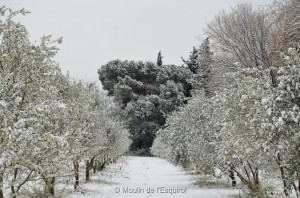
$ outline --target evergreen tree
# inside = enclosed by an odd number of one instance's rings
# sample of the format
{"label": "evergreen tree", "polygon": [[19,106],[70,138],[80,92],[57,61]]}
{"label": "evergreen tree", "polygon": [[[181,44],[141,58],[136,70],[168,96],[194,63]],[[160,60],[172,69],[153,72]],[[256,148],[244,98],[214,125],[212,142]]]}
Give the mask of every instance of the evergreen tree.
{"label": "evergreen tree", "polygon": [[141,154],[148,154],[149,149],[152,145],[156,133],[165,123],[166,115],[175,110],[182,104],[186,103],[187,97],[191,96],[190,92],[192,88],[190,80],[192,78],[192,74],[187,67],[180,67],[173,65],[165,65],[162,67],[150,62],[140,62],[115,60],[103,65],[99,71],[98,70],[99,77],[104,89],[107,90],[109,95],[114,96],[114,101],[119,105],[121,112],[125,119],[130,130],[132,140],[131,151]]}
{"label": "evergreen tree", "polygon": [[163,56],[161,55],[161,51],[159,51],[157,59],[157,64],[156,62],[157,66],[162,66],[163,62],[162,63]]}
{"label": "evergreen tree", "polygon": [[182,60],[194,74],[196,74],[198,66],[197,62],[198,56],[198,50],[194,47],[193,46],[193,51],[191,53],[189,57],[189,60],[185,60],[181,57]]}
{"label": "evergreen tree", "polygon": [[214,63],[212,55],[214,55],[213,54],[210,48],[210,44],[209,37],[207,37],[203,42],[200,47],[198,51],[197,63],[198,67],[196,69],[196,74],[198,74],[199,82],[200,86],[203,87],[205,92],[206,96],[212,96],[213,94],[213,92],[212,87],[213,89],[212,80],[212,76],[213,78],[212,71],[212,64]]}

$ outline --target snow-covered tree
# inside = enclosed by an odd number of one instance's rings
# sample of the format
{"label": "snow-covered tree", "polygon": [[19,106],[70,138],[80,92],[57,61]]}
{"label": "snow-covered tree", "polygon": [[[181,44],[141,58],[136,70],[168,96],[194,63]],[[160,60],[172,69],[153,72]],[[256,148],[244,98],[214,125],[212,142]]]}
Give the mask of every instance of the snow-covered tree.
{"label": "snow-covered tree", "polygon": [[[13,173],[13,179],[11,182],[12,196],[16,193],[21,186],[27,181],[33,170],[44,175],[44,172],[40,168],[45,165],[43,159],[49,160],[48,155],[59,152],[59,150],[51,149],[52,144],[56,149],[58,145],[65,144],[64,140],[56,137],[63,132],[63,128],[60,128],[60,122],[64,122],[64,103],[56,98],[59,94],[56,85],[60,70],[52,59],[58,49],[52,45],[57,41],[49,39],[51,37],[43,37],[40,44],[36,46],[29,43],[28,34],[26,28],[22,25],[13,21],[13,16],[27,13],[23,10],[15,11],[2,7],[2,17],[5,17],[1,21],[1,80],[1,100],[5,107],[5,113],[2,118],[1,129],[2,140],[1,145],[2,167],[7,169],[7,174]],[[31,169],[28,174],[25,178],[23,173],[18,171],[24,169]],[[57,155],[55,160],[59,160],[64,155]],[[45,177],[45,181],[49,179]],[[14,180],[21,179],[18,181]]]}
{"label": "snow-covered tree", "polygon": [[189,102],[171,115],[167,120],[166,127],[159,131],[158,139],[154,141],[152,153],[155,155],[165,152],[158,151],[157,147],[165,149],[169,156],[163,156],[172,161],[179,162],[185,166],[191,165],[199,172],[206,174],[213,174],[216,167],[229,175],[233,181],[234,186],[236,182],[234,175],[237,175],[243,183],[249,187],[253,192],[259,191],[261,187],[260,181],[259,170],[263,167],[265,155],[258,155],[261,151],[260,142],[263,141],[258,133],[260,127],[259,116],[264,116],[264,110],[261,101],[264,95],[267,95],[270,88],[265,74],[256,69],[249,70],[242,70],[234,74],[235,82],[230,89],[226,89],[210,98],[206,98],[204,90],[197,91]]}
{"label": "snow-covered tree", "polygon": [[299,108],[300,100],[300,74],[300,52],[299,48],[290,48],[288,52],[284,57],[285,65],[279,68],[278,73],[278,88],[268,97],[264,100],[266,111],[268,116],[263,122],[261,131],[267,138],[263,146],[268,155],[272,156],[276,161],[283,182],[284,192],[287,197],[289,194],[289,190],[293,187],[299,198],[299,168],[296,155],[299,151],[299,132],[300,106]]}
{"label": "snow-covered tree", "polygon": [[259,8],[254,9],[250,3],[242,3],[232,8],[230,12],[226,12],[224,11],[217,15],[214,20],[208,23],[208,27],[207,34],[214,42],[215,51],[221,56],[223,60],[228,59],[230,65],[239,62],[240,67],[247,67],[270,68],[270,77],[272,80],[273,86],[276,86],[276,78],[274,69],[271,67],[277,66],[280,61],[278,50],[282,50],[280,45],[281,41],[279,37],[276,34],[276,24],[269,18],[270,14],[263,9]]}
{"label": "snow-covered tree", "polygon": [[206,38],[203,42],[198,50],[198,56],[197,61],[198,67],[196,71],[197,76],[197,80],[198,80],[200,85],[205,91],[207,97],[211,97],[213,95],[214,89],[214,85],[215,87],[213,80],[214,80],[213,71],[213,65],[214,61],[212,56],[213,54],[210,48],[210,43],[209,38]]}
{"label": "snow-covered tree", "polygon": [[268,72],[257,70],[259,69],[245,69],[232,74],[235,81],[233,87],[229,88],[224,96],[223,102],[219,109],[221,114],[223,115],[222,122],[222,127],[219,134],[219,144],[217,145],[218,159],[223,161],[227,166],[227,170],[233,170],[244,184],[248,186],[251,191],[256,193],[261,190],[263,183],[259,180],[261,179],[260,172],[264,167],[267,161],[266,154],[265,156],[261,149],[261,145],[265,138],[259,132],[261,125],[261,121],[265,116],[265,112],[261,102],[271,91],[271,85],[267,77]]}

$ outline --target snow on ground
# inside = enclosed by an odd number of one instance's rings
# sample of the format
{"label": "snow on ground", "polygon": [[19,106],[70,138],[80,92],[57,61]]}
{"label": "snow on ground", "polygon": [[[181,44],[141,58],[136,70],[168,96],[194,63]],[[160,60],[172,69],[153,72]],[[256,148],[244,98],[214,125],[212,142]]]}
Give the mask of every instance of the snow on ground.
{"label": "snow on ground", "polygon": [[128,157],[123,157],[118,163],[110,165],[103,171],[94,176],[91,177],[92,181],[88,183],[82,184],[82,192],[76,192],[69,195],[70,198],[86,197],[95,198],[101,197],[102,198],[142,198],[146,197],[161,198],[167,198],[171,197],[178,198],[220,198],[231,197],[231,195],[239,193],[237,190],[227,189],[205,189],[193,185],[193,179],[191,175],[189,175],[178,167],[175,166],[163,159],[152,157],[135,157],[132,156]]}

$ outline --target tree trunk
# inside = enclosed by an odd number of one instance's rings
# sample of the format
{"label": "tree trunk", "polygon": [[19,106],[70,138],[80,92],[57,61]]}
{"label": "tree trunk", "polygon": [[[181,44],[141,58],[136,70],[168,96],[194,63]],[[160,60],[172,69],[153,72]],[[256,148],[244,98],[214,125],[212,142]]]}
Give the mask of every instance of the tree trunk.
{"label": "tree trunk", "polygon": [[287,182],[285,176],[284,170],[282,166],[280,166],[280,170],[281,176],[283,181],[284,193],[288,198],[289,196],[289,194],[287,188]]}
{"label": "tree trunk", "polygon": [[251,177],[249,177],[249,182],[251,183],[252,183],[252,184],[254,191],[259,191],[260,189],[259,173],[259,169],[257,167],[253,169],[252,166],[248,160],[247,163],[250,170],[249,172],[251,173],[253,180],[252,182],[251,181]]}
{"label": "tree trunk", "polygon": [[259,176],[259,172],[258,168],[255,168],[255,182],[258,187],[260,186]]}
{"label": "tree trunk", "polygon": [[296,182],[295,184],[294,182],[293,187],[295,191],[296,197],[298,198],[299,196],[298,188]]}
{"label": "tree trunk", "polygon": [[237,185],[236,181],[235,176],[233,169],[233,168],[232,166],[229,172],[229,176],[232,181],[232,187],[236,187],[236,183]]}
{"label": "tree trunk", "polygon": [[104,162],[99,163],[97,169],[98,171],[102,171],[105,167],[106,165],[106,161],[102,161]]}
{"label": "tree trunk", "polygon": [[86,174],[85,179],[87,183],[90,179],[89,171],[90,169],[90,164],[88,159],[86,162],[86,172],[85,176]]}
{"label": "tree trunk", "polygon": [[73,165],[74,163],[74,168],[75,178],[74,189],[77,190],[79,186],[79,165],[77,161],[74,161]]}
{"label": "tree trunk", "polygon": [[93,167],[93,173],[96,174],[96,169],[97,171],[96,167],[98,163],[99,162],[94,162]]}
{"label": "tree trunk", "polygon": [[49,177],[48,179],[47,177],[46,183],[46,187],[47,193],[48,193],[53,196],[54,196],[55,192],[54,186],[55,182],[55,177]]}
{"label": "tree trunk", "polygon": [[270,73],[272,85],[273,87],[277,87],[277,83],[275,71],[272,69],[270,69]]}
{"label": "tree trunk", "polygon": [[284,168],[281,164],[281,159],[279,153],[276,160],[276,161],[279,167],[280,172],[283,183],[284,191],[284,193],[288,198],[289,196],[287,184],[286,178],[284,170]]}
{"label": "tree trunk", "polygon": [[14,183],[16,180],[18,172],[18,168],[15,168],[14,171],[14,175],[11,186],[12,198],[16,198],[17,197],[16,194]]}
{"label": "tree trunk", "polygon": [[90,171],[94,166],[95,162],[95,158],[97,156],[95,156],[93,157],[92,157],[89,163],[89,165]]}
{"label": "tree trunk", "polygon": [[4,181],[3,177],[3,173],[0,173],[0,198],[4,198],[3,191],[3,179]]}
{"label": "tree trunk", "polygon": [[300,194],[300,177],[299,175],[298,184],[298,191]]}

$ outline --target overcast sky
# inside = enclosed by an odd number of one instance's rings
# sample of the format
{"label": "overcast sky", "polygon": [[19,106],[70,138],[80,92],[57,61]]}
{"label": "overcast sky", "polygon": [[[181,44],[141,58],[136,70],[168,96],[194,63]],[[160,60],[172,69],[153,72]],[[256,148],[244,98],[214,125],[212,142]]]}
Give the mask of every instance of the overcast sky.
{"label": "overcast sky", "polygon": [[[162,50],[164,64],[173,64],[182,65],[181,56],[188,57],[192,47],[199,44],[198,36],[204,38],[203,30],[206,28],[206,23],[222,10],[228,10],[233,6],[240,2],[245,2],[245,0],[67,0],[1,0],[1,4],[14,9],[24,8],[32,13],[21,18],[22,23],[27,27],[32,41],[38,40],[43,35],[52,35],[55,37],[63,37],[63,42],[60,46],[60,51],[56,58],[64,72],[69,71],[72,77],[88,80],[98,80],[97,70],[102,65],[113,59],[151,61],[155,61],[159,50]],[[250,0],[254,5],[259,6],[266,4],[272,0]]]}

